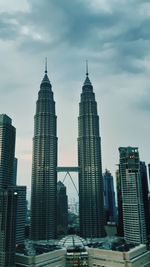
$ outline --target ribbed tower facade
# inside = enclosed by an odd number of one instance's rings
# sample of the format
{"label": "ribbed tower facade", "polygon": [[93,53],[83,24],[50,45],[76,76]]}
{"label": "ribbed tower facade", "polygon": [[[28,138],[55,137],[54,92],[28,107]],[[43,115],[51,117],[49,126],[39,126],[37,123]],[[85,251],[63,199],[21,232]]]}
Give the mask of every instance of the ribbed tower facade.
{"label": "ribbed tower facade", "polygon": [[52,87],[47,74],[47,68],[46,66],[44,78],[41,83],[40,88],[38,95],[38,99],[36,103],[36,113],[34,119],[34,127],[33,150],[32,175],[32,182],[31,205],[31,238],[34,240],[47,240],[52,238],[56,238],[57,218],[56,210],[57,208],[57,173],[56,169],[57,163],[57,134],[55,108],[55,104],[53,96]]}
{"label": "ribbed tower facade", "polygon": [[119,149],[120,159],[119,166],[121,182],[122,203],[123,217],[124,236],[125,240],[129,243],[139,244],[147,242],[146,231],[145,217],[144,210],[143,196],[141,176],[140,169],[140,164],[138,148],[134,147],[120,147]]}
{"label": "ribbed tower facade", "polygon": [[104,215],[103,192],[103,182],[101,160],[101,140],[99,132],[99,117],[97,113],[97,104],[95,100],[95,95],[93,91],[93,87],[89,79],[87,70],[85,82],[82,88],[81,99],[79,106],[78,129],[78,162],[80,170],[79,171],[79,204],[80,226],[80,235],[83,237],[101,237],[105,235],[104,228]]}

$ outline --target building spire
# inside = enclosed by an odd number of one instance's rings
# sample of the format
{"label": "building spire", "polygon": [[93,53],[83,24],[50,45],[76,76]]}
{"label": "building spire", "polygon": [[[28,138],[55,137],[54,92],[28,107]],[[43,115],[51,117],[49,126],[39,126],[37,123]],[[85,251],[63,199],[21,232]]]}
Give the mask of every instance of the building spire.
{"label": "building spire", "polygon": [[45,74],[47,74],[47,56],[45,59]]}
{"label": "building spire", "polygon": [[88,60],[86,60],[86,75],[87,77],[89,73],[88,72]]}
{"label": "building spire", "polygon": [[89,86],[90,85],[91,86],[92,85],[88,75],[89,75],[88,68],[88,60],[86,60],[86,80],[85,78],[84,86]]}

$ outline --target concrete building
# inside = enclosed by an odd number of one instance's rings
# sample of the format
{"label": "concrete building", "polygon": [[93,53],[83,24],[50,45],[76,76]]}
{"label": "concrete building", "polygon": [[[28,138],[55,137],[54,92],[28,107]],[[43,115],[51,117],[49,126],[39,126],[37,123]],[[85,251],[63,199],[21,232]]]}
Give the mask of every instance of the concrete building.
{"label": "concrete building", "polygon": [[120,164],[119,162],[120,170],[121,186],[122,200],[123,214],[123,218],[124,236],[127,243],[131,243],[138,244],[147,242],[146,228],[145,219],[144,208],[143,197],[141,177],[140,168],[140,162],[139,157],[138,148],[134,147],[119,147],[120,159]]}
{"label": "concrete building", "polygon": [[58,249],[60,250],[55,250],[44,253],[40,253],[36,255],[25,255],[20,253],[16,253],[16,267],[59,267],[65,267],[66,258],[65,260],[66,252],[66,250],[64,249]]}
{"label": "concrete building", "polygon": [[89,267],[149,267],[150,265],[150,251],[147,251],[147,249],[145,245],[142,244],[138,246],[133,248],[128,251],[122,251],[124,252],[119,251],[115,251],[106,249],[90,248],[87,249],[89,256]]}
{"label": "concrete building", "polygon": [[79,207],[80,229],[80,235],[83,237],[101,237],[105,235],[104,224],[104,214],[103,191],[103,182],[101,160],[101,140],[99,132],[99,117],[97,113],[97,104],[95,100],[95,95],[93,91],[93,87],[89,78],[87,69],[86,78],[84,84],[82,88],[81,99],[79,106],[78,129],[78,165],[80,170],[79,173]]}
{"label": "concrete building", "polygon": [[32,172],[32,181],[31,204],[31,238],[34,240],[43,240],[52,238],[56,238],[57,226],[57,173],[56,169],[57,165],[57,136],[55,108],[55,103],[53,97],[52,87],[47,74],[47,65],[45,69],[45,74],[40,86],[40,89],[38,95],[38,99],[36,103],[36,113],[34,119],[34,128],[33,149]]}
{"label": "concrete building", "polygon": [[[63,238],[55,244],[56,240],[52,246],[52,241],[44,241],[39,243],[29,244],[27,249],[20,248],[20,252],[17,248],[16,259],[16,267],[81,267],[150,267],[150,251],[147,250],[146,245],[141,244],[137,246],[131,245],[126,244],[124,240],[120,238],[112,237],[114,238],[101,238],[89,239],[91,238],[85,240],[78,236],[74,235],[70,235]],[[23,250],[21,253],[21,249]]]}

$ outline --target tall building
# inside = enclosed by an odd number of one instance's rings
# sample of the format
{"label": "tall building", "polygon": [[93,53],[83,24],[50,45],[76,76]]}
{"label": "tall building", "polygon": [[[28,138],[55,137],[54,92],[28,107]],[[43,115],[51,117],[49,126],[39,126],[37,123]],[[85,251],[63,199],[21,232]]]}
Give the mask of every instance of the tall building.
{"label": "tall building", "polygon": [[123,213],[122,198],[122,194],[121,179],[120,171],[119,168],[116,172],[116,181],[117,197],[117,204],[118,208],[117,221],[117,235],[121,237],[125,236],[124,235],[123,222]]}
{"label": "tall building", "polygon": [[113,177],[110,172],[106,169],[104,174],[103,174],[104,192],[104,206],[106,222],[115,222],[116,220],[116,214],[115,197],[114,186]]}
{"label": "tall building", "polygon": [[78,165],[80,169],[79,174],[79,206],[80,228],[80,235],[83,237],[101,237],[105,235],[104,226],[104,214],[103,191],[103,182],[101,160],[101,139],[99,133],[99,117],[97,113],[97,104],[95,99],[95,95],[93,91],[93,87],[90,80],[88,76],[88,71],[87,69],[86,78],[84,84],[82,88],[81,99],[79,106],[78,129]]}
{"label": "tall building", "polygon": [[147,168],[145,162],[140,162],[140,169],[141,179],[143,195],[144,211],[145,216],[146,228],[147,236],[149,236],[150,238],[150,218],[149,205],[148,192],[149,194],[148,185]]}
{"label": "tall building", "polygon": [[60,234],[67,234],[68,226],[68,198],[66,192],[66,187],[60,180],[57,184],[57,232]]}
{"label": "tall building", "polygon": [[25,231],[26,215],[27,211],[26,200],[26,186],[17,186],[15,187],[14,188],[15,192],[17,192],[17,203],[16,224],[16,244],[20,244],[24,243],[25,237]]}
{"label": "tall building", "polygon": [[15,267],[15,259],[16,239],[16,219],[17,199],[17,193],[13,187],[11,188],[8,187],[7,189],[0,188],[0,266],[3,267]]}
{"label": "tall building", "polygon": [[18,159],[16,158],[14,158],[13,169],[13,185],[16,185],[17,181],[17,173]]}
{"label": "tall building", "polygon": [[46,66],[44,78],[41,83],[40,88],[38,95],[38,99],[36,103],[36,113],[34,119],[34,127],[33,150],[32,175],[31,209],[31,238],[34,240],[45,240],[53,238],[56,238],[57,224],[57,216],[56,212],[57,206],[57,173],[56,169],[57,163],[57,136],[55,108],[55,103],[53,97],[52,87],[47,74],[47,68]]}
{"label": "tall building", "polygon": [[130,147],[119,147],[120,159],[120,169],[121,187],[122,195],[123,217],[124,235],[126,242],[131,243],[138,244],[147,242],[145,218],[144,209],[143,197],[142,186],[140,168],[140,164],[139,157],[138,148]]}
{"label": "tall building", "polygon": [[0,149],[1,153],[0,162],[0,187],[14,186],[14,178],[13,176],[14,172],[14,166],[15,146],[15,142],[16,130],[14,126],[12,124],[12,120],[5,114],[1,114],[0,117]]}
{"label": "tall building", "polygon": [[13,172],[14,174],[14,167],[15,145],[15,140],[16,130],[12,124],[12,120],[5,114],[1,114],[0,117],[0,267],[14,267],[15,263],[16,229],[16,221],[17,199],[17,193],[13,187],[14,183]]}

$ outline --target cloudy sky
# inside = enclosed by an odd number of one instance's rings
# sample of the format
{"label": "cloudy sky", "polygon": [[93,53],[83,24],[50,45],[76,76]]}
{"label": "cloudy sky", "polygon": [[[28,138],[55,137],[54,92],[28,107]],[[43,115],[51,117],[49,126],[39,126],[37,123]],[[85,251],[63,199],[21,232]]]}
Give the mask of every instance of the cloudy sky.
{"label": "cloudy sky", "polygon": [[71,0],[0,0],[0,52],[1,56],[0,65],[0,113],[5,113],[11,117],[17,130],[16,149],[16,155],[18,159],[18,183],[30,186],[31,176],[33,121],[38,91],[44,72],[44,57],[48,57],[48,74],[52,84],[56,103],[56,109],[58,120],[59,153],[58,158],[59,165],[68,166],[77,165],[77,128],[78,106],[82,85],[85,78],[85,60],[88,58],[90,78],[93,84],[97,102],[100,121],[100,129],[102,141],[102,151],[103,169],[108,168],[114,176],[117,167],[119,146],[139,146],[140,157],[142,161],[150,162],[150,147],[149,143],[150,133],[150,4],[149,0]]}

